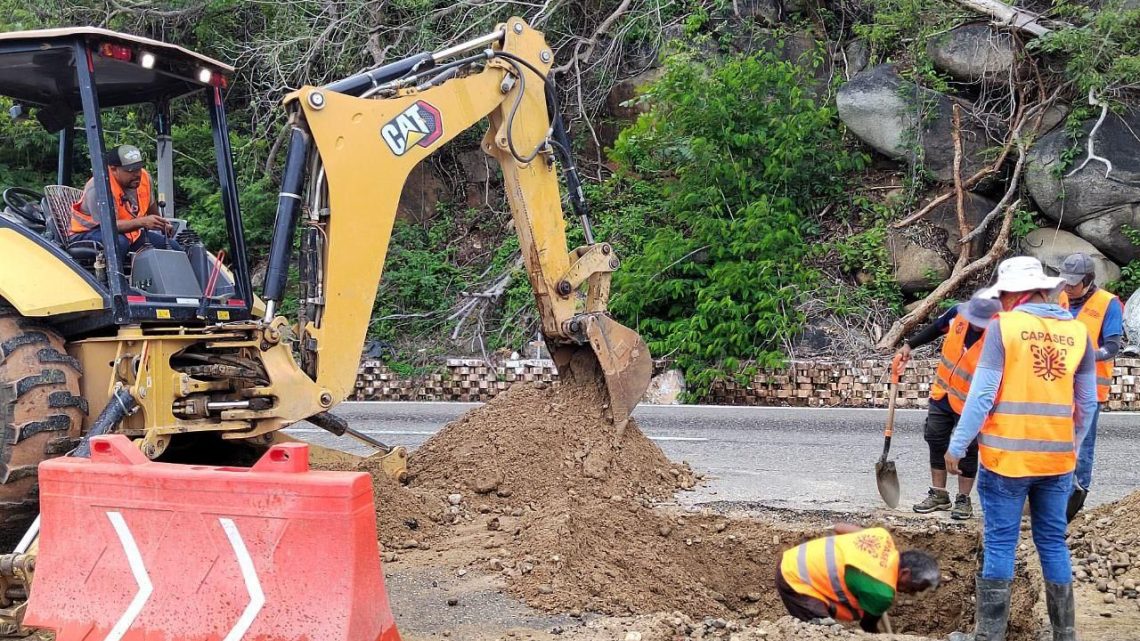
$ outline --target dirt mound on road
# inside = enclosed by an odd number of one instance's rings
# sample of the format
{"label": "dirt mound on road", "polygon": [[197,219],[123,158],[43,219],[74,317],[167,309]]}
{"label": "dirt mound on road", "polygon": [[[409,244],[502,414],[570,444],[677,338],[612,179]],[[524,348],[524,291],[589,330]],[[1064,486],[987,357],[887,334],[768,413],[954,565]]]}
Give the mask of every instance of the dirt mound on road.
{"label": "dirt mound on road", "polygon": [[630,421],[619,439],[612,424],[604,416],[604,395],[599,385],[563,384],[555,385],[515,385],[486,404],[464,415],[427,440],[408,461],[412,487],[444,493],[480,494],[486,501],[540,507],[562,501],[568,496],[609,496],[645,497],[656,500],[669,499],[678,488],[692,487],[695,481],[687,465],[674,463]]}
{"label": "dirt mound on road", "polygon": [[[728,617],[775,620],[787,613],[773,586],[782,552],[804,541],[828,533],[826,528],[705,514],[682,514],[649,507],[628,499],[601,501],[571,499],[542,513],[524,515],[515,540],[516,557],[524,560],[506,571],[509,591],[535,606],[550,611],[592,611],[621,616],[673,610],[695,618]],[[890,526],[901,549],[919,548],[940,558],[946,583],[929,595],[900,595],[891,613],[896,632],[925,635],[939,635],[970,628],[978,535],[973,529],[938,524],[914,527]],[[1029,615],[1036,594],[1028,581],[1017,581],[1015,603],[1028,606],[1015,612],[1011,638],[1032,626]]]}
{"label": "dirt mound on road", "polygon": [[415,493],[384,474],[379,465],[373,458],[362,458],[320,448],[313,448],[310,465],[312,469],[330,471],[359,471],[368,473],[372,480],[378,538],[387,550],[402,548],[411,539],[421,540],[433,533],[442,512],[442,505],[434,506],[432,498]]}
{"label": "dirt mound on road", "polygon": [[[560,637],[572,641],[625,641],[633,637],[643,641],[675,641],[679,639],[690,641],[724,641],[728,639],[735,641],[839,641],[871,638],[860,632],[839,625],[823,626],[804,623],[786,615],[773,621],[748,622],[728,619],[693,619],[677,611],[671,614],[662,613],[628,618],[604,618],[592,621],[581,627],[570,630]],[[927,637],[896,634],[893,641],[927,641]],[[502,641],[515,638],[507,636]]]}
{"label": "dirt mound on road", "polygon": [[1099,592],[1115,596],[1115,602],[1140,599],[1140,492],[1135,492],[1118,501],[1102,505],[1079,515],[1069,527],[1069,541],[1073,558],[1075,580],[1079,582],[1093,584]]}

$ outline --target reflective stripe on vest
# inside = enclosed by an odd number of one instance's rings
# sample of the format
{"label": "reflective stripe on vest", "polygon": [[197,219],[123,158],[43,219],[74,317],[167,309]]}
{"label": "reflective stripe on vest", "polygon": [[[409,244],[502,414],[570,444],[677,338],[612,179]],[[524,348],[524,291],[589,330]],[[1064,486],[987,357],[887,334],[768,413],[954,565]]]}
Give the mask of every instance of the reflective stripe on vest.
{"label": "reflective stripe on vest", "polygon": [[1019,311],[999,313],[1001,338],[1005,351],[1005,367],[993,409],[985,421],[978,438],[980,458],[986,468],[1002,476],[1017,477],[1058,475],[1071,472],[1075,466],[1073,409],[1075,373],[1087,346],[1087,331],[1083,324],[1070,320],[1043,318]]}
{"label": "reflective stripe on vest", "polygon": [[959,315],[952,320],[943,344],[941,356],[931,388],[930,398],[937,401],[949,395],[949,403],[954,412],[961,414],[984,342],[980,337],[968,350],[965,346],[965,338],[970,328],[969,322]]}
{"label": "reflective stripe on vest", "polygon": [[[1110,304],[1116,297],[1103,289],[1098,289],[1089,296],[1076,317],[1087,327],[1094,350],[1101,348],[1100,339],[1103,322]],[[1097,382],[1097,398],[1099,402],[1107,402],[1113,377],[1113,359],[1096,362]]]}
{"label": "reflective stripe on vest", "polygon": [[[124,190],[113,177],[109,180],[111,187],[111,197],[117,220],[131,220],[143,215],[149,209],[152,199],[152,185],[149,173],[145,169],[141,171],[139,187],[136,189],[137,211],[132,212],[124,198]],[[100,225],[95,218],[83,211],[83,198],[73,204],[71,210],[69,233],[74,235],[98,228]],[[132,243],[141,236],[143,230],[135,230],[124,234]],[[95,191],[87,189],[93,184],[93,178],[88,180],[84,190],[84,196]],[[88,207],[94,209],[93,204]]]}

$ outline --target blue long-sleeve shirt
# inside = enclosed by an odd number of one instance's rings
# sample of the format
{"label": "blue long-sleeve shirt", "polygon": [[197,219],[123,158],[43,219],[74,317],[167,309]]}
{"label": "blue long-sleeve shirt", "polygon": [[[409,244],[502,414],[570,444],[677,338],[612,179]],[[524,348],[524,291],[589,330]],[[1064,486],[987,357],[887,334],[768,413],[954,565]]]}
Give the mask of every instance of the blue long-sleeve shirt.
{"label": "blue long-sleeve shirt", "polygon": [[[991,321],[986,333],[978,365],[974,375],[960,421],[952,434],[948,452],[956,458],[964,457],[968,446],[978,435],[985,419],[992,411],[1004,371],[1005,351],[998,318]],[[1078,449],[1088,431],[1097,408],[1095,358],[1090,339],[1075,373],[1074,388],[1074,451]],[[1069,312],[1055,304],[1028,303],[1020,306],[1016,309],[1040,317],[1067,320],[1074,318]]]}

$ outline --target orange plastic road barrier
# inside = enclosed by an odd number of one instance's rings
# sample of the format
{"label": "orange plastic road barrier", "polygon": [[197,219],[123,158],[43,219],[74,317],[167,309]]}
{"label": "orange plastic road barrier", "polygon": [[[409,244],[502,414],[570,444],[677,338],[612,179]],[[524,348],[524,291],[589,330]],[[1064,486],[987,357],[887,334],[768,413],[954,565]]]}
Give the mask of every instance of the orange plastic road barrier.
{"label": "orange plastic road barrier", "polygon": [[57,630],[56,641],[400,641],[383,584],[370,479],[366,473],[308,472],[308,446],[302,443],[277,444],[250,469],[166,464],[149,461],[125,436],[94,437],[90,459],[58,458],[39,465],[42,526],[36,568],[25,624]]}

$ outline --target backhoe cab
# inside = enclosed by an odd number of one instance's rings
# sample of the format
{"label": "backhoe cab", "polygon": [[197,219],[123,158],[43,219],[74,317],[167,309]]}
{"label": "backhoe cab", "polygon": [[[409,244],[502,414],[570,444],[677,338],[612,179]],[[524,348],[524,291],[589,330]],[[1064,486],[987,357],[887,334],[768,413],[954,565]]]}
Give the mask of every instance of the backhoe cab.
{"label": "backhoe cab", "polygon": [[[3,185],[4,210],[0,220],[0,239],[20,248],[10,265],[31,267],[21,260],[32,256],[48,265],[46,271],[30,272],[23,269],[0,277],[0,295],[26,316],[49,317],[64,333],[91,333],[121,325],[161,322],[171,324],[245,320],[251,317],[253,299],[226,127],[223,93],[234,69],[217,61],[165,43],[92,28],[77,28],[0,34],[0,94],[11,106],[9,113],[15,118],[33,117],[59,139],[56,179],[54,185]],[[173,220],[174,234],[183,240],[185,252],[146,249],[124,257],[114,244],[77,240],[70,230],[70,210],[90,176],[97,198],[93,216],[103,230],[115,229],[115,207],[108,170],[102,161],[106,149],[131,141],[145,150],[161,214]],[[184,112],[192,101],[203,106],[211,121],[219,193],[229,238],[228,253],[234,270],[224,269],[177,215],[174,188],[174,151],[171,137],[172,111]],[[156,144],[147,150],[141,141],[108,140],[102,122],[106,110],[130,107],[149,113],[154,128],[144,135]],[[69,283],[66,289],[50,292],[59,281]],[[39,291],[30,296],[24,290],[38,283]]]}

